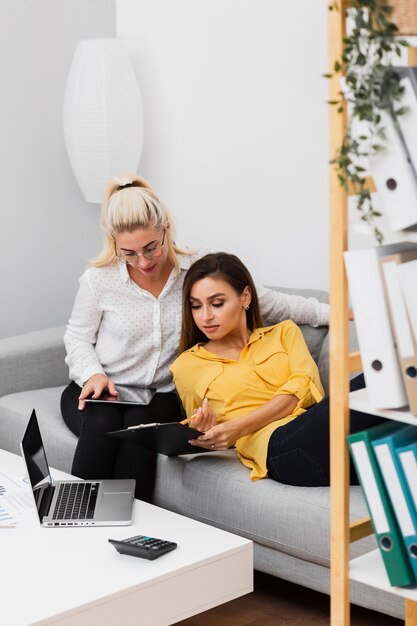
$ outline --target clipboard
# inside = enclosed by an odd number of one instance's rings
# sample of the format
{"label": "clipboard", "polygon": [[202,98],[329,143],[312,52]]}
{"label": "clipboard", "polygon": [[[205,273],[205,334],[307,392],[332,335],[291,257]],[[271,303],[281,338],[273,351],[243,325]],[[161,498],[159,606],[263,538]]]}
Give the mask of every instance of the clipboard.
{"label": "clipboard", "polygon": [[130,442],[168,456],[177,456],[187,454],[194,454],[202,452],[210,452],[211,450],[192,445],[187,442],[191,439],[194,439],[203,434],[202,432],[177,422],[170,422],[166,423],[160,423],[142,424],[122,430],[112,431],[106,434],[120,439],[126,442]]}

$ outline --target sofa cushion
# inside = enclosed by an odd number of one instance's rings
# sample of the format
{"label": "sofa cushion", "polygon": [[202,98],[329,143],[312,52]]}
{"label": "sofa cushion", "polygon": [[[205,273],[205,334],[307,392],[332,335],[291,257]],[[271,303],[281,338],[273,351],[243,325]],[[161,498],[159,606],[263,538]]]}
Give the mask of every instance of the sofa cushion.
{"label": "sofa cushion", "polygon": [[[158,455],[158,477],[154,503],[250,539],[260,544],[303,560],[329,567],[329,523],[330,489],[321,487],[295,487],[281,484],[270,479],[263,479],[252,482],[249,477],[249,470],[243,466],[237,458],[233,450],[171,458]],[[358,519],[366,515],[367,511],[360,487],[351,487],[351,519]],[[374,538],[368,538],[353,545],[352,554],[356,556],[375,546]]]}
{"label": "sofa cushion", "polygon": [[66,426],[60,414],[60,399],[64,386],[26,391],[7,395],[0,397],[0,447],[20,455],[20,441],[32,411],[35,408],[46,451],[48,462],[51,466],[64,471],[70,472],[75,448],[78,440]]}
{"label": "sofa cushion", "polygon": [[61,326],[32,332],[13,337],[0,339],[0,396],[27,390],[68,384],[68,368],[65,362],[65,350],[63,340],[65,327]]}
{"label": "sofa cushion", "polygon": [[328,369],[328,349],[323,350],[323,346],[328,346],[326,340],[328,337],[328,327],[320,327],[316,328],[308,325],[299,325],[310,352],[319,369],[320,378],[326,394],[328,393],[328,378],[329,374]]}

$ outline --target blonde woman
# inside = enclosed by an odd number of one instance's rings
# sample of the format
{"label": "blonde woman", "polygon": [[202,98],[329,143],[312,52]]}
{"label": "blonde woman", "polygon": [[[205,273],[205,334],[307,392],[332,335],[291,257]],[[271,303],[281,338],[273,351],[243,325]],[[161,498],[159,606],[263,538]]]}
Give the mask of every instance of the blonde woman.
{"label": "blonde woman", "polygon": [[[171,217],[150,185],[136,174],[111,180],[105,195],[101,218],[105,239],[103,250],[82,275],[74,306],[64,338],[71,382],[64,392],[61,401],[62,416],[67,425],[79,438],[72,469],[74,474],[83,478],[135,477],[137,481],[136,496],[149,501],[152,496],[155,462],[155,455],[130,444],[122,444],[105,433],[139,423],[179,419],[180,409],[169,368],[177,353],[181,323],[181,290],[187,270],[204,252],[182,250],[176,246]],[[295,322],[319,325],[328,323],[328,307],[313,299],[292,296],[261,288],[259,301],[263,317],[271,324],[291,317]],[[116,394],[115,385],[152,387],[158,390],[148,406],[108,405],[84,402],[87,397],[97,398],[104,392]]]}

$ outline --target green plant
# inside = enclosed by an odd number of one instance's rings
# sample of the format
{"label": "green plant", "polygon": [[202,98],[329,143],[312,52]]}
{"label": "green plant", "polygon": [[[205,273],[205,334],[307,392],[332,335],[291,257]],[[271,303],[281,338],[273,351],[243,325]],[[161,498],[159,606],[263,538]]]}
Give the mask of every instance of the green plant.
{"label": "green plant", "polygon": [[[398,72],[393,67],[392,60],[400,55],[403,46],[408,46],[407,42],[397,37],[398,28],[391,20],[393,8],[386,0],[350,0],[343,10],[347,11],[352,24],[349,34],[343,38],[342,58],[336,61],[333,69],[334,73],[344,77],[346,86],[345,97],[349,105],[349,118],[346,132],[334,158],[331,162],[335,166],[341,186],[347,191],[353,192],[357,198],[356,208],[361,212],[361,219],[371,227],[378,242],[382,244],[383,236],[375,221],[380,215],[374,208],[368,182],[365,176],[365,168],[360,165],[361,158],[370,156],[385,149],[385,130],[381,120],[381,111],[386,111],[398,126],[397,118],[407,110],[400,105],[403,92]],[[367,121],[367,132],[359,134],[354,131],[354,119]],[[339,113],[343,113],[345,106],[345,100],[341,92],[339,99],[328,102],[336,107]],[[338,3],[334,2],[329,6],[329,10],[341,10]],[[334,74],[326,74],[329,79]]]}

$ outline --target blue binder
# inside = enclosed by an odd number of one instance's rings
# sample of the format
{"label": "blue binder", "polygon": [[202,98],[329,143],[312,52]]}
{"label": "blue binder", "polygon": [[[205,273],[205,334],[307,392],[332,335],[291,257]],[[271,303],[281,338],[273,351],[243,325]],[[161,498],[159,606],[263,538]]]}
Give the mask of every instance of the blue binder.
{"label": "blue binder", "polygon": [[381,471],[382,477],[393,507],[394,512],[406,549],[407,554],[415,576],[417,577],[417,510],[414,505],[407,480],[398,453],[398,448],[412,443],[417,443],[417,426],[405,425],[390,434],[372,441],[376,458]]}
{"label": "blue binder", "polygon": [[376,538],[389,580],[390,584],[394,586],[408,586],[416,583],[416,579],[394,514],[391,502],[384,484],[378,464],[376,460],[372,444],[373,440],[390,434],[401,426],[397,423],[387,421],[363,431],[351,434],[347,437],[354,464],[365,496]]}
{"label": "blue binder", "polygon": [[[407,445],[405,445],[396,447],[396,454],[407,492],[409,495],[410,508],[417,519],[417,439]],[[417,545],[409,545],[410,554],[417,562]]]}

